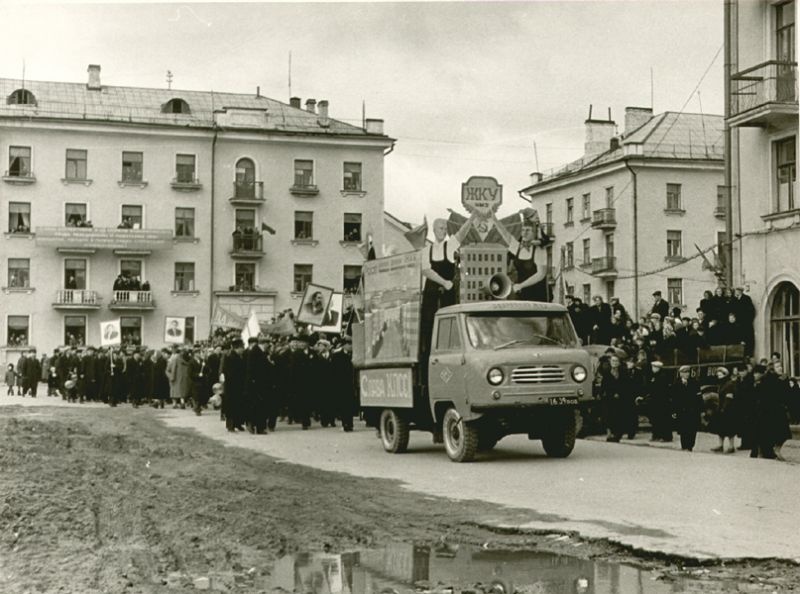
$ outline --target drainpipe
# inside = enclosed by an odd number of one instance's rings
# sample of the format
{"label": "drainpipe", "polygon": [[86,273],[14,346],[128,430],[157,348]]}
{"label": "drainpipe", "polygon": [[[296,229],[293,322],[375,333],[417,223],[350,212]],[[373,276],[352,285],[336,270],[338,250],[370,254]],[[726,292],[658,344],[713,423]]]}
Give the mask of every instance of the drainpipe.
{"label": "drainpipe", "polygon": [[[215,196],[216,146],[218,135],[218,127],[214,122],[214,132],[211,147],[211,189],[210,198],[211,202],[210,217],[210,269],[209,280],[210,284],[209,289],[209,323],[213,319],[214,301],[214,271],[215,267],[214,262],[215,253],[214,249],[215,227]],[[209,338],[211,335],[211,329],[209,326]]]}
{"label": "drainpipe", "polygon": [[626,158],[624,162],[627,169],[631,172],[633,185],[633,249],[634,271],[633,279],[634,285],[634,305],[635,319],[639,320],[639,280],[638,227],[638,186],[637,173],[630,165]]}
{"label": "drainpipe", "polygon": [[727,287],[733,287],[733,216],[731,145],[732,140],[729,122],[730,117],[732,52],[731,41],[731,26],[732,6],[731,0],[725,0],[724,5],[724,127],[724,174],[726,215],[725,220],[725,277]]}
{"label": "drainpipe", "polygon": [[394,139],[392,142],[391,148],[390,146],[383,154],[384,154],[384,157],[388,156],[390,153],[394,151],[396,142]]}

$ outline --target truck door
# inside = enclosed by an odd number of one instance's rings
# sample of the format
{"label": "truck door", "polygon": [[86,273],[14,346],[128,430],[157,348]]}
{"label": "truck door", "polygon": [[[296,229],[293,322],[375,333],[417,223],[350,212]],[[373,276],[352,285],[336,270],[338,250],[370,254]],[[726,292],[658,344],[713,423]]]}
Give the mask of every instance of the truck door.
{"label": "truck door", "polygon": [[437,317],[429,365],[428,381],[431,404],[437,400],[447,400],[452,401],[460,408],[465,404],[466,396],[465,372],[466,368],[458,315]]}

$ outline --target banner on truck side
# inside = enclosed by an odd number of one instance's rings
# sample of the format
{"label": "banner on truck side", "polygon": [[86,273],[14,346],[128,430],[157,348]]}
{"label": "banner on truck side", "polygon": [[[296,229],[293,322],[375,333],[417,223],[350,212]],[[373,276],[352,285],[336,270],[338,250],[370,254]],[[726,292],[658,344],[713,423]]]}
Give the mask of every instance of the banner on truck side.
{"label": "banner on truck side", "polygon": [[359,371],[360,401],[362,407],[413,408],[413,382],[411,369],[368,369]]}

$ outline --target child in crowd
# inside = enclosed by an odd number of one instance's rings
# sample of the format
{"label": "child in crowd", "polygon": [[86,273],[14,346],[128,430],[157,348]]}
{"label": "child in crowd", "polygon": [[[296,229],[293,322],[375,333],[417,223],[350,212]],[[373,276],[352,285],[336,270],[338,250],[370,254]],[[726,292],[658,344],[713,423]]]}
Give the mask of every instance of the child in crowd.
{"label": "child in crowd", "polygon": [[4,380],[7,386],[7,395],[12,396],[14,395],[14,388],[16,381],[16,374],[13,364],[8,364],[7,369]]}

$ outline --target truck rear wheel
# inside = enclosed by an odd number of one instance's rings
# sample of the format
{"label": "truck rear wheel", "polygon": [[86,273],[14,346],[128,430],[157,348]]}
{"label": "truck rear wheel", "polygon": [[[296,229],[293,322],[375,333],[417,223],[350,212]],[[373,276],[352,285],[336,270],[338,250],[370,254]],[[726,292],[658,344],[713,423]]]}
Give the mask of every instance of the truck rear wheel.
{"label": "truck rear wheel", "polygon": [[386,409],[382,411],[379,425],[381,441],[385,451],[392,453],[402,453],[406,451],[408,446],[410,430],[408,421],[399,416],[395,410],[391,409]]}
{"label": "truck rear wheel", "polygon": [[574,410],[564,411],[552,420],[551,425],[546,434],[542,439],[542,444],[545,451],[549,457],[560,458],[568,457],[574,448],[577,430],[576,414]]}
{"label": "truck rear wheel", "polygon": [[477,450],[479,435],[478,430],[474,425],[463,420],[463,419],[454,408],[449,408],[444,416],[443,423],[443,434],[445,447],[448,457],[455,462],[468,462],[474,459]]}

